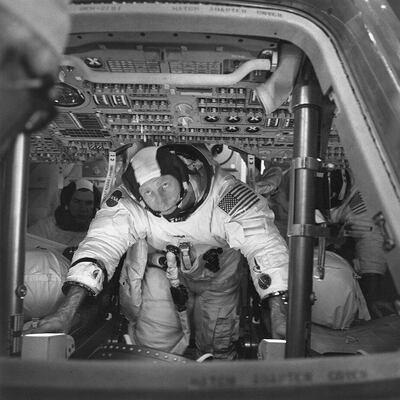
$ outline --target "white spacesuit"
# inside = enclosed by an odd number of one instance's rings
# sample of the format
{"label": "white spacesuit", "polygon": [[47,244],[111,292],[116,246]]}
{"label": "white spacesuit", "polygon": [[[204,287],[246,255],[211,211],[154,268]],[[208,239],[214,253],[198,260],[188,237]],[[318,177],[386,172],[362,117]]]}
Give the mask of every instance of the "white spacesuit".
{"label": "white spacesuit", "polygon": [[25,268],[24,283],[27,289],[27,293],[24,299],[24,316],[25,322],[34,318],[42,318],[52,312],[58,307],[62,300],[62,294],[61,289],[66,277],[69,265],[69,261],[58,251],[54,249],[50,250],[38,247],[40,248],[31,248],[26,250],[25,259]]}
{"label": "white spacesuit", "polygon": [[352,180],[350,171],[344,169],[331,171],[330,177],[331,207],[330,211],[329,222],[334,229],[338,231],[333,245],[334,250],[338,251],[353,263],[354,269],[360,276],[359,283],[368,305],[372,317],[375,318],[395,312],[390,300],[387,300],[386,290],[383,285],[387,268],[384,246],[384,239],[379,227],[375,225],[359,190]]}
{"label": "white spacesuit", "polygon": [[33,226],[28,228],[28,232],[36,236],[42,237],[60,243],[64,244],[66,246],[76,246],[84,239],[86,235],[86,231],[78,232],[80,231],[73,231],[65,230],[57,226],[56,220],[53,214],[49,216],[40,220]]}
{"label": "white spacesuit", "polygon": [[384,241],[382,234],[378,227],[374,224],[372,219],[367,210],[366,206],[358,189],[354,185],[347,197],[340,206],[330,210],[331,222],[341,224],[343,227],[340,233],[345,237],[350,237],[354,239],[356,260],[354,262],[358,273],[362,274],[372,273],[384,275],[387,269],[387,265],[385,260]]}
{"label": "white spacesuit", "polygon": [[[126,174],[123,185],[116,188],[93,220],[87,235],[74,255],[66,284],[84,286],[95,296],[102,290],[103,282],[112,276],[123,254],[129,249],[121,277],[121,300],[125,314],[134,328],[132,335],[136,343],[163,350],[182,354],[187,344],[183,339],[189,328],[179,316],[181,309],[176,310],[170,290],[170,286],[184,285],[188,292],[187,308],[182,308],[188,314],[195,333],[196,345],[200,353],[212,352],[216,358],[229,358],[238,335],[238,325],[239,285],[241,277],[241,260],[239,250],[247,259],[253,281],[261,300],[287,290],[288,256],[286,244],[273,223],[274,216],[263,197],[255,194],[249,187],[223,171],[214,163],[206,152],[192,146],[179,145],[143,148],[132,158],[130,176]],[[179,210],[170,216],[161,216],[147,207],[138,193],[138,187],[147,180],[164,174],[175,174],[183,183],[183,188],[191,186],[195,200],[192,208]],[[159,164],[158,149],[167,148],[172,162],[180,164],[175,171],[169,163]],[[170,245],[177,250],[176,258],[179,268],[174,275],[172,262],[168,258]]]}

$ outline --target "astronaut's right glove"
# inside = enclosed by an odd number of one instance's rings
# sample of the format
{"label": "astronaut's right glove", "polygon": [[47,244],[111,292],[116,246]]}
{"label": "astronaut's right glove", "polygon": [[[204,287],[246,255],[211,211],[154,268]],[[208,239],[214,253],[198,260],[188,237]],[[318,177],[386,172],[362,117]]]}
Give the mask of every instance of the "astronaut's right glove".
{"label": "astronaut's right glove", "polygon": [[206,261],[204,267],[211,271],[211,272],[216,273],[220,270],[219,259],[219,255],[222,254],[223,250],[222,248],[215,248],[208,250],[202,257],[204,261]]}
{"label": "astronaut's right glove", "polygon": [[277,339],[285,339],[286,337],[287,304],[287,292],[281,291],[272,294],[261,302],[262,314],[269,313],[268,316],[270,328],[272,338]]}
{"label": "astronaut's right glove", "polygon": [[181,284],[177,285],[179,286],[171,286],[170,289],[172,297],[173,300],[178,312],[181,312],[186,310],[186,305],[188,298],[188,294],[187,290],[185,286]]}

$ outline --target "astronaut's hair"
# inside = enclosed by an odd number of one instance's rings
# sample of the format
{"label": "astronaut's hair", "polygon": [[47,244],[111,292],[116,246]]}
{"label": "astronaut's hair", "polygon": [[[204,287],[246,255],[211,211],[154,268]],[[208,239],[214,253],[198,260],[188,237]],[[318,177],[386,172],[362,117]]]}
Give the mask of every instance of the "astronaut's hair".
{"label": "astronaut's hair", "polygon": [[[71,200],[73,195],[77,189],[76,181],[72,181],[62,189],[60,195],[60,206],[64,208],[68,205]],[[94,201],[94,209],[96,209],[100,208],[101,194],[99,190],[93,184],[92,189],[93,187],[92,193],[93,191]],[[84,188],[79,188],[78,190],[86,191],[90,189]]]}

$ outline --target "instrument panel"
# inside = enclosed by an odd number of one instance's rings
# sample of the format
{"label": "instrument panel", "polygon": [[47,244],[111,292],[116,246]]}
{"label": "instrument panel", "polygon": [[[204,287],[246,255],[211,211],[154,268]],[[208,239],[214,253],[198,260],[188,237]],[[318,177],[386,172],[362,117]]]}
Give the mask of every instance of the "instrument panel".
{"label": "instrument panel", "polygon": [[[46,129],[33,135],[31,141],[31,162],[75,163],[86,161],[101,156],[107,157],[109,151],[136,141],[159,143],[175,142],[184,143],[224,144],[234,149],[274,163],[286,163],[292,156],[294,119],[290,109],[290,97],[274,111],[267,114],[257,96],[255,88],[269,78],[280,63],[280,42],[276,40],[264,40],[250,37],[183,33],[143,32],[110,32],[71,35],[66,52],[66,60],[60,67],[59,78],[54,91],[54,101],[59,113]],[[329,143],[324,162],[345,163],[345,156],[337,133],[333,127],[329,136]],[[225,78],[241,73],[240,80],[233,83]],[[263,61],[267,67],[262,69],[250,66]],[[171,80],[164,77],[178,77]]]}

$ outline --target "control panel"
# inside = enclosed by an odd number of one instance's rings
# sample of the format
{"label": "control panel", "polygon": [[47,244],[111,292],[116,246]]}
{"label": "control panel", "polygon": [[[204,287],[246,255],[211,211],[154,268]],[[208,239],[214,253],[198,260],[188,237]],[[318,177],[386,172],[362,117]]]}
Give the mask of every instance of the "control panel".
{"label": "control panel", "polygon": [[[294,119],[290,109],[290,97],[272,113],[266,114],[256,94],[256,87],[266,81],[279,64],[280,42],[275,40],[218,35],[155,33],[109,33],[74,34],[70,38],[65,60],[60,67],[59,80],[56,85],[54,99],[59,113],[52,123],[43,131],[31,136],[31,161],[36,162],[74,162],[85,161],[100,155],[107,157],[109,151],[135,141],[158,143],[176,142],[183,143],[223,144],[265,160],[285,164],[292,156]],[[346,161],[337,133],[332,129],[325,161],[341,164]],[[232,82],[229,78],[236,75],[236,80]]]}

